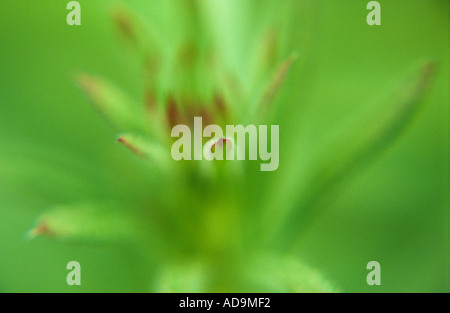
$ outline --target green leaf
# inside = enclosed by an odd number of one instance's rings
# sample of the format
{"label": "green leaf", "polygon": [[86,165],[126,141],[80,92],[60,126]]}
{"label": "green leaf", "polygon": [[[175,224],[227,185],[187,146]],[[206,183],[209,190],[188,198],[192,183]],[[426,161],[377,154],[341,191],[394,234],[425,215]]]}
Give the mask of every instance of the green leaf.
{"label": "green leaf", "polygon": [[156,101],[156,93],[158,86],[158,80],[160,76],[161,66],[163,58],[161,50],[163,38],[149,28],[141,16],[139,16],[133,12],[125,4],[115,4],[111,11],[111,18],[116,28],[118,33],[125,44],[129,48],[137,55],[139,59],[143,59],[144,64],[145,85],[148,90],[147,100]]}
{"label": "green leaf", "polygon": [[129,8],[123,4],[117,4],[119,5],[114,5],[111,11],[111,18],[120,36],[134,48],[139,51],[149,53],[155,51],[160,44],[155,35],[151,33],[144,23],[143,23],[141,18],[128,9]]}
{"label": "green leaf", "polygon": [[144,138],[144,137],[132,134],[121,134],[117,142],[122,144],[132,152],[142,158],[148,160],[159,168],[166,169],[170,166],[170,155],[167,149],[164,149],[164,147],[158,143],[152,142]]}
{"label": "green leaf", "polygon": [[287,74],[289,70],[294,62],[298,57],[297,53],[292,53],[286,60],[282,62],[276,70],[267,87],[260,101],[259,108],[262,112],[266,112],[267,108],[275,99],[281,87],[285,80]]}
{"label": "green leaf", "polygon": [[76,241],[109,242],[126,242],[135,241],[141,238],[144,234],[141,222],[139,218],[131,213],[123,211],[112,205],[86,203],[82,204],[66,206],[61,206],[44,213],[40,216],[36,227],[31,230],[28,234],[30,239],[40,236],[44,236],[64,240]]}
{"label": "green leaf", "polygon": [[76,82],[92,102],[101,114],[106,118],[117,128],[121,130],[134,131],[141,131],[148,130],[148,124],[145,119],[146,115],[144,110],[136,103],[130,99],[121,91],[110,83],[100,78],[95,77],[85,73],[77,74]]}
{"label": "green leaf", "polygon": [[299,202],[291,208],[297,208],[285,215],[282,236],[290,239],[284,241],[288,247],[298,236],[311,217],[315,216],[318,212],[317,207],[329,191],[333,190],[358,172],[378,156],[395,141],[406,127],[411,123],[412,119],[419,108],[426,90],[430,84],[435,68],[433,63],[427,63],[412,75],[394,92],[388,98],[377,112],[371,112],[365,106],[357,115],[349,116],[348,120],[340,128],[333,130],[329,139],[321,145],[322,149],[314,155],[310,173],[300,192]]}

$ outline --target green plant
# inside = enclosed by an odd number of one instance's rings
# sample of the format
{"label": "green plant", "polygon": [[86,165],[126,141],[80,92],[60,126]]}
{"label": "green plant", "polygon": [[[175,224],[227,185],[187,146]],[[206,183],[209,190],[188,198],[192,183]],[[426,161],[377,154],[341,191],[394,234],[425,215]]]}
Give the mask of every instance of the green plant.
{"label": "green plant", "polygon": [[[145,101],[140,103],[106,80],[83,73],[77,75],[76,81],[98,109],[119,133],[117,141],[128,149],[145,163],[151,187],[148,202],[137,205],[121,198],[103,202],[80,199],[80,203],[69,204],[51,210],[40,217],[37,227],[30,232],[31,236],[44,235],[63,240],[110,241],[134,247],[155,271],[151,276],[151,291],[335,291],[336,287],[311,268],[288,253],[310,219],[324,207],[325,195],[369,162],[393,142],[408,124],[417,110],[432,76],[434,67],[431,62],[421,66],[384,100],[383,105],[366,106],[349,118],[341,128],[331,131],[333,136],[304,163],[296,181],[292,182],[298,192],[281,202],[279,195],[287,187],[280,181],[286,177],[259,173],[256,162],[175,162],[170,157],[170,129],[175,123],[189,123],[195,115],[217,124],[278,124],[287,110],[282,109],[294,105],[282,97],[285,80],[289,78],[289,69],[296,66],[295,58],[302,64],[302,51],[296,51],[286,30],[299,12],[275,15],[272,21],[256,22],[257,35],[248,36],[254,40],[248,44],[232,18],[239,13],[237,2],[187,1],[176,6],[178,20],[162,33],[157,32],[121,6],[114,11],[113,20],[125,43],[144,64]],[[282,167],[289,167],[297,158],[298,148],[285,141],[281,151],[295,160]],[[265,12],[270,13],[274,5],[265,1]],[[300,38],[306,50],[309,38]],[[284,8],[290,11],[294,5]]]}

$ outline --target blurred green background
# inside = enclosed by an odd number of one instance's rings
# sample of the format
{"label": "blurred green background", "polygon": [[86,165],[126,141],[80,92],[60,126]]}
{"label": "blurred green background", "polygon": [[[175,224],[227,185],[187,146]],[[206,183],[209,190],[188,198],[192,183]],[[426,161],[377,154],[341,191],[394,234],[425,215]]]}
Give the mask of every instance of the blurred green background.
{"label": "blurred green background", "polygon": [[[343,291],[356,292],[449,292],[448,126],[449,2],[440,0],[412,0],[380,1],[382,9],[382,27],[369,27],[366,23],[366,1],[344,0],[316,1],[312,24],[307,30],[301,29],[305,23],[301,20],[289,30],[292,34],[307,33],[308,46],[299,46],[301,65],[293,68],[284,99],[290,100],[279,115],[286,117],[279,126],[293,133],[292,138],[300,138],[311,145],[327,135],[328,131],[356,108],[370,101],[421,59],[436,60],[438,71],[423,109],[401,138],[377,160],[353,179],[308,228],[293,252],[319,270]],[[115,134],[96,113],[72,82],[73,75],[82,69],[108,77],[132,94],[139,95],[143,88],[137,81],[141,64],[120,47],[109,17],[110,0],[82,1],[82,26],[70,27],[66,23],[65,1],[3,0],[0,4],[0,292],[123,292],[147,290],[146,265],[125,248],[107,245],[69,244],[44,238],[28,241],[25,234],[35,223],[39,213],[55,205],[85,198],[104,199],[112,195],[138,203],[152,197],[149,183],[138,164],[129,161],[128,152],[114,144]],[[175,19],[169,5],[164,12],[157,6],[138,0],[125,2],[147,19]],[[82,264],[82,287],[69,287],[66,283],[66,264],[74,259]],[[366,284],[366,264],[373,260],[380,261],[382,270],[382,286],[370,287]],[[246,24],[245,11],[236,28],[252,34],[251,23]],[[248,1],[249,12],[258,16],[258,1]]]}

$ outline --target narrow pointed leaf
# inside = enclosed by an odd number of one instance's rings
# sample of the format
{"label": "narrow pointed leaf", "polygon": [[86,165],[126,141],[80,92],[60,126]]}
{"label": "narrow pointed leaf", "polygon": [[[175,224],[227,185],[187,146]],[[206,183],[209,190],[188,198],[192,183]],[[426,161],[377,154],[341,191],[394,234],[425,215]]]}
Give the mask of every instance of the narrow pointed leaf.
{"label": "narrow pointed leaf", "polygon": [[141,34],[142,32],[137,22],[136,23],[136,18],[125,6],[121,5],[113,8],[111,15],[114,24],[119,34],[123,39],[131,44],[137,48],[141,49],[143,44],[143,40]]}
{"label": "narrow pointed leaf", "polygon": [[135,103],[131,100],[122,92],[117,88],[108,82],[102,79],[94,77],[83,72],[76,77],[76,82],[78,85],[90,99],[100,113],[105,117],[117,128],[121,130],[142,130],[146,128],[143,110]]}
{"label": "narrow pointed leaf", "polygon": [[425,92],[429,86],[434,72],[434,67],[433,63],[427,63],[390,96],[386,106],[379,113],[368,114],[366,108],[357,116],[352,116],[340,129],[335,131],[331,139],[315,157],[309,180],[301,191],[300,196],[301,202],[294,206],[297,210],[290,213],[285,219],[283,235],[294,240],[302,229],[302,225],[306,224],[308,219],[318,212],[316,209],[319,202],[326,198],[326,193],[360,170],[393,143],[407,126],[411,123],[413,117],[419,108]]}
{"label": "narrow pointed leaf", "polygon": [[284,81],[289,70],[294,62],[297,58],[297,54],[294,53],[280,65],[273,76],[263,96],[261,105],[262,109],[264,109],[273,102]]}
{"label": "narrow pointed leaf", "polygon": [[40,236],[44,236],[61,240],[103,242],[123,242],[134,241],[140,238],[143,234],[140,220],[128,212],[122,212],[115,207],[110,205],[89,204],[62,206],[46,212],[41,215],[36,226],[28,234],[31,239]]}
{"label": "narrow pointed leaf", "polygon": [[136,135],[132,134],[122,134],[117,141],[119,143],[123,145],[132,152],[142,158],[146,159],[160,167],[167,168],[170,155],[164,147],[158,143],[149,141],[141,136]]}
{"label": "narrow pointed leaf", "polygon": [[151,91],[153,97],[155,97],[157,81],[160,73],[160,65],[162,58],[160,53],[161,47],[161,39],[144,24],[141,18],[129,10],[127,6],[121,4],[113,7],[111,15],[112,20],[120,36],[127,45],[135,53],[144,59],[144,63],[146,87]]}

